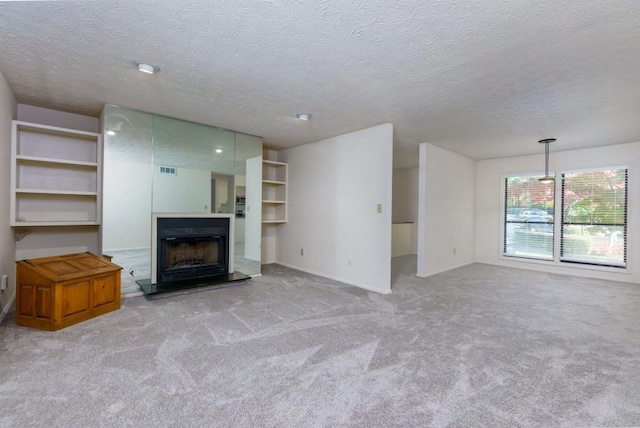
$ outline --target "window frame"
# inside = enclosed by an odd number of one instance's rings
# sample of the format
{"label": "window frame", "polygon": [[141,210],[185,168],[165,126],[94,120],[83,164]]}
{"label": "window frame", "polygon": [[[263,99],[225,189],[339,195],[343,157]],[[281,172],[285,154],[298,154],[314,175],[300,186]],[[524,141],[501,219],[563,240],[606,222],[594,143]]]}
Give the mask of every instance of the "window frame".
{"label": "window frame", "polygon": [[[559,208],[560,218],[558,224],[558,235],[559,241],[558,262],[565,265],[573,265],[615,269],[616,271],[628,269],[628,241],[629,217],[628,213],[629,201],[629,165],[616,165],[610,166],[578,169],[566,170],[561,171],[560,176],[560,203]],[[624,170],[625,178],[624,176],[625,186],[624,193],[625,197],[624,206],[624,224],[597,223],[598,226],[622,227],[624,231],[623,258],[623,263],[598,263],[593,261],[574,259],[563,256],[563,251],[565,247],[564,240],[565,214],[565,175],[569,174],[595,172],[602,171],[609,171],[612,170]],[[580,223],[568,223],[565,225],[595,225],[591,223],[578,224]],[[558,193],[556,193],[556,202],[557,198]]]}
{"label": "window frame", "polygon": [[[550,170],[549,175],[555,177],[554,188],[554,233],[554,259],[527,257],[505,253],[507,210],[507,179],[514,177],[541,177],[545,174],[538,172],[525,172],[501,173],[500,201],[501,205],[500,216],[500,234],[498,254],[498,259],[508,262],[536,264],[561,268],[599,271],[620,274],[631,274],[633,268],[630,264],[630,255],[633,251],[633,244],[629,242],[629,232],[634,226],[630,224],[629,207],[630,184],[633,176],[632,168],[628,165],[612,165],[582,168]],[[563,215],[562,210],[563,187],[562,178],[564,174],[579,172],[613,170],[615,169],[626,169],[626,177],[625,248],[625,265],[603,264],[595,264],[561,260],[562,230]]]}
{"label": "window frame", "polygon": [[[548,214],[553,216],[553,222],[540,222],[540,224],[552,225],[551,250],[551,257],[528,255],[520,255],[507,253],[506,250],[507,243],[508,205],[507,201],[508,181],[511,178],[520,178],[539,179],[546,175],[542,172],[536,172],[534,173],[524,173],[506,174],[502,176],[502,200],[503,208],[501,213],[502,217],[501,225],[500,256],[501,258],[509,260],[530,261],[534,262],[538,261],[543,263],[554,262],[556,258],[557,251],[556,228],[556,222],[555,222],[557,206],[557,188],[554,181],[553,191],[554,193],[553,204],[553,214]],[[518,223],[527,224],[527,222],[517,221],[508,223],[514,224]],[[555,172],[549,171],[550,176],[556,177]],[[538,209],[540,208],[522,208],[523,210],[530,209]]]}

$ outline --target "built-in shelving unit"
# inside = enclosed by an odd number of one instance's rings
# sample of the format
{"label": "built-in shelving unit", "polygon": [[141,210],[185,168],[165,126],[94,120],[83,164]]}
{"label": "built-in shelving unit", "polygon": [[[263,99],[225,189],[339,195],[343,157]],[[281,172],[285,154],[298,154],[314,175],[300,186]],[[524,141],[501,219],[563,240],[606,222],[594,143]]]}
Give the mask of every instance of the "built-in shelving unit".
{"label": "built-in shelving unit", "polygon": [[11,178],[11,207],[10,222],[11,226],[80,226],[100,224],[100,167],[102,138],[100,134],[13,120]]}
{"label": "built-in shelving unit", "polygon": [[275,224],[286,223],[287,219],[287,180],[288,172],[286,163],[268,160],[263,160],[262,201],[262,224]]}

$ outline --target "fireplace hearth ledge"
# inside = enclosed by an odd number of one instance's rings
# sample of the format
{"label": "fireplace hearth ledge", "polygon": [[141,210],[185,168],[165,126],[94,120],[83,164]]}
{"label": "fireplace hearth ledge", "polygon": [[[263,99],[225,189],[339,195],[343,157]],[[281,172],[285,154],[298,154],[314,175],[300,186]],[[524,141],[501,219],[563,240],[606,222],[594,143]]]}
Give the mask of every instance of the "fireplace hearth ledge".
{"label": "fireplace hearth ledge", "polygon": [[144,279],[136,281],[147,298],[156,298],[161,296],[167,297],[186,294],[192,291],[204,291],[210,289],[215,289],[228,287],[247,280],[252,277],[240,272],[234,272],[230,273],[201,278],[192,279],[181,281],[175,281],[164,283],[152,283],[150,279]]}

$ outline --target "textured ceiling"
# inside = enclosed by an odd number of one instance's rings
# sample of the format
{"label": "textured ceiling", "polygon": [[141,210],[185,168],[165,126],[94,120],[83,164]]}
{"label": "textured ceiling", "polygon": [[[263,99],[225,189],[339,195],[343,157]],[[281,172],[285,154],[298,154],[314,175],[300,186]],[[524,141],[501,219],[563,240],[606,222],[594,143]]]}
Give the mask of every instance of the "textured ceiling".
{"label": "textured ceiling", "polygon": [[[457,1],[453,0],[343,0],[129,1],[0,2],[0,68],[19,102],[98,116],[105,102],[262,136],[268,146],[283,149],[387,122],[394,124],[395,167],[417,166],[417,144],[428,142],[476,159],[540,153],[539,138],[558,138],[551,151],[640,141],[640,7],[636,1],[516,0]],[[161,72],[151,77],[135,71],[132,61],[141,59],[160,65]],[[294,118],[297,111],[311,111],[313,119],[307,124]]]}

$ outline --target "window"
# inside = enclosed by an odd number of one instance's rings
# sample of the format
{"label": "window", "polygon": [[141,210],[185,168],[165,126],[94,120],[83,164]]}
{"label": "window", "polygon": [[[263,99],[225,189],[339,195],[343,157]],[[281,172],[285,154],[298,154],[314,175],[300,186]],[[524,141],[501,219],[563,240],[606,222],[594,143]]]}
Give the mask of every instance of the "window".
{"label": "window", "polygon": [[627,259],[627,192],[628,170],[624,168],[562,173],[562,220],[560,261],[620,267],[625,267]]}
{"label": "window", "polygon": [[554,216],[555,187],[553,183],[542,183],[537,180],[543,175],[534,176],[512,176],[506,178],[505,187],[505,214],[503,252],[504,256],[510,256],[553,260],[554,254],[554,226],[553,222]]}

